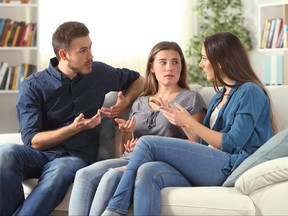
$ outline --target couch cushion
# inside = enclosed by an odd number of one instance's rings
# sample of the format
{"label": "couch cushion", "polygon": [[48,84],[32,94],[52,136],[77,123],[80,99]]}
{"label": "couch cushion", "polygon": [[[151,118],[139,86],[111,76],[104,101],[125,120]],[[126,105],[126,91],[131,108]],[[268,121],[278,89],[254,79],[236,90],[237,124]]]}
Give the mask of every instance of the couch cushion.
{"label": "couch cushion", "polygon": [[[30,178],[32,179],[23,180],[23,186],[25,198],[29,195],[37,184],[38,183],[38,179],[34,178]],[[67,193],[66,194],[65,198],[63,200],[55,209],[57,211],[62,211],[67,212],[68,210],[69,202],[73,185],[72,183],[69,188]]]}
{"label": "couch cushion", "polygon": [[235,186],[240,192],[247,195],[261,188],[277,183],[285,181],[288,181],[288,157],[282,157],[284,158],[280,158],[272,160],[267,161],[256,166],[247,171],[236,180]]}
{"label": "couch cushion", "polygon": [[288,156],[288,129],[285,129],[272,137],[264,144],[253,154],[241,163],[226,180],[223,184],[223,186],[227,187],[231,187],[235,185],[236,180],[246,171],[257,165],[266,161],[282,157],[284,157]]}
{"label": "couch cushion", "polygon": [[255,215],[255,211],[254,204],[248,196],[244,195],[239,192],[234,188],[216,187],[168,187],[161,190],[161,215],[228,215]]}

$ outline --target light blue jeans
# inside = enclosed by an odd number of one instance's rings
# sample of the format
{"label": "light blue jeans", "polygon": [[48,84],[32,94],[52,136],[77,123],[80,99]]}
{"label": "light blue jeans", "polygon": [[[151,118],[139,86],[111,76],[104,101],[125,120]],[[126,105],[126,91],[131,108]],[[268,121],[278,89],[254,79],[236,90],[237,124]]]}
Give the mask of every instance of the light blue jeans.
{"label": "light blue jeans", "polygon": [[[53,210],[60,204],[67,192],[69,186],[73,181],[77,170],[87,165],[88,164],[79,158],[70,156],[62,156],[51,153],[47,154],[27,146],[14,144],[5,144],[0,146],[0,216],[13,215],[50,215]],[[25,201],[24,197],[24,193],[21,180],[29,178],[39,178],[38,184],[27,198]]]}
{"label": "light blue jeans", "polygon": [[108,210],[123,214],[127,214],[129,206],[131,205],[135,186],[134,203],[134,215],[160,215],[161,207],[161,196],[160,191],[163,187],[176,186],[216,186],[221,185],[225,181],[227,177],[222,171],[222,169],[229,158],[229,154],[213,148],[181,139],[171,138],[156,136],[142,136],[138,141],[129,162],[117,188],[107,207]]}
{"label": "light blue jeans", "polygon": [[101,215],[107,206],[109,200],[113,195],[117,187],[122,175],[122,173],[110,168],[113,168],[127,165],[128,160],[124,158],[118,158],[114,159],[110,159],[97,162],[89,166],[79,170],[76,174],[69,205],[69,215],[73,216],[78,215],[84,216],[87,215],[92,215],[94,216]]}

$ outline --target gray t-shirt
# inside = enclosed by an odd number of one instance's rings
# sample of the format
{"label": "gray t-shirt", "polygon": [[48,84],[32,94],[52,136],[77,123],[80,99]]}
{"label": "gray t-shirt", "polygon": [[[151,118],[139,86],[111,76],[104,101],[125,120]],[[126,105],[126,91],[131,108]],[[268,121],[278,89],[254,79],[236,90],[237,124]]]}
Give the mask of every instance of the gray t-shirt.
{"label": "gray t-shirt", "polygon": [[[139,138],[144,135],[158,135],[163,136],[180,138],[187,139],[187,137],[181,128],[170,123],[162,113],[158,110],[156,111],[150,108],[148,104],[149,96],[141,96],[134,102],[130,114],[130,118],[135,115],[136,121],[136,125],[134,129],[134,134],[135,138]],[[182,89],[179,93],[170,103],[172,104],[177,103],[186,108],[191,115],[196,113],[202,110],[206,109],[205,104],[200,94],[196,90],[192,90]]]}

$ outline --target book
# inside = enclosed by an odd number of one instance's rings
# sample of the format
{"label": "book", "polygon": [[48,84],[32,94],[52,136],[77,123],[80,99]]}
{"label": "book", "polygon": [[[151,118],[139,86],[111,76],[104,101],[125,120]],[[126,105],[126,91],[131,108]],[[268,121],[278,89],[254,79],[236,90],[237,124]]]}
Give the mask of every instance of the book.
{"label": "book", "polygon": [[7,41],[7,45],[6,43],[7,46],[12,46],[13,38],[14,38],[16,29],[18,25],[18,22],[17,21],[13,21],[13,24],[11,26],[11,32]]}
{"label": "book", "polygon": [[269,32],[271,21],[272,20],[268,19],[266,20],[265,21],[265,22],[263,30],[261,43],[260,48],[264,49],[265,47],[266,49],[266,45]]}
{"label": "book", "polygon": [[284,39],[284,29],[286,29],[282,26],[279,36],[278,40],[277,41],[276,48],[282,48],[283,47]]}
{"label": "book", "polygon": [[28,24],[25,23],[23,29],[21,33],[20,41],[19,42],[19,46],[23,46],[24,44],[24,40],[26,33],[28,25]]}
{"label": "book", "polygon": [[11,19],[5,19],[5,24],[4,29],[2,35],[1,34],[0,46],[4,46],[7,34],[11,26],[11,21],[12,23]]}
{"label": "book", "polygon": [[18,23],[16,28],[14,36],[12,41],[11,46],[15,47],[18,39],[21,28],[20,24]]}
{"label": "book", "polygon": [[32,41],[35,30],[36,32],[36,27],[35,23],[30,23],[29,33],[27,39],[26,44],[24,45],[29,46],[31,46],[32,45]]}
{"label": "book", "polygon": [[32,23],[28,23],[27,26],[23,40],[23,42],[22,46],[27,46],[27,43],[29,35],[32,30],[33,26],[32,27]]}
{"label": "book", "polygon": [[20,67],[21,66],[15,66],[14,69],[13,79],[12,82],[12,86],[11,90],[17,90],[18,86],[19,75]]}
{"label": "book", "polygon": [[26,25],[25,22],[21,21],[23,22],[19,22],[20,27],[19,34],[17,38],[17,40],[15,46],[20,46],[20,41],[22,37],[23,32]]}
{"label": "book", "polygon": [[5,87],[5,90],[9,90],[9,88],[11,77],[12,72],[13,68],[13,66],[9,66],[7,79]]}
{"label": "book", "polygon": [[11,72],[10,77],[9,83],[8,86],[9,91],[10,90],[12,90],[13,84],[13,82],[15,70],[16,67],[15,66],[11,66],[10,74]]}
{"label": "book", "polygon": [[281,31],[283,23],[283,19],[281,18],[277,18],[276,21],[274,34],[271,47],[274,48],[278,47],[277,46],[277,42],[279,38]]}
{"label": "book", "polygon": [[274,34],[276,22],[276,19],[271,19],[271,21],[268,37],[266,43],[266,48],[271,48]]}
{"label": "book", "polygon": [[5,25],[5,19],[4,18],[0,18],[0,40],[2,35]]}
{"label": "book", "polygon": [[0,84],[1,84],[4,77],[6,71],[9,65],[8,62],[2,62],[0,68]]}
{"label": "book", "polygon": [[21,84],[22,83],[24,79],[25,67],[24,62],[20,67],[19,65],[19,69],[18,80],[16,85],[16,89],[19,89]]}
{"label": "book", "polygon": [[5,88],[8,75],[9,68],[7,68],[5,72],[4,76],[1,83],[0,84],[0,90],[4,90]]}
{"label": "book", "polygon": [[288,26],[286,23],[284,26],[284,30],[283,41],[284,39],[283,43],[283,47],[286,48],[288,47]]}
{"label": "book", "polygon": [[31,39],[30,46],[37,46],[37,23],[34,23],[33,32]]}
{"label": "book", "polygon": [[281,85],[283,84],[284,68],[284,55],[272,54],[270,55],[268,54],[264,56],[264,83],[267,85]]}

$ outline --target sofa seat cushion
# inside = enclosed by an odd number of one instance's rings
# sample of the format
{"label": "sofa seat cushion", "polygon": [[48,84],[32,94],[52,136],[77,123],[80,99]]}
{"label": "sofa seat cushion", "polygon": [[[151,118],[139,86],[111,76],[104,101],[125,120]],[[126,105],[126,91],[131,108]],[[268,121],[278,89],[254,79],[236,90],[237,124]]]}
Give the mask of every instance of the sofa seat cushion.
{"label": "sofa seat cushion", "polygon": [[234,188],[220,187],[168,187],[161,190],[161,215],[255,215],[255,208],[253,203],[249,197],[242,194]]}
{"label": "sofa seat cushion", "polygon": [[[23,180],[23,186],[25,197],[26,199],[28,196],[32,191],[37,184],[38,183],[38,179],[34,178],[30,178],[32,179]],[[62,202],[55,208],[55,211],[62,211],[67,212],[68,210],[70,197],[72,189],[73,184],[70,186],[66,195]]]}
{"label": "sofa seat cushion", "polygon": [[284,181],[264,187],[263,187],[249,194],[250,199],[252,200],[255,206],[255,215],[260,216],[258,215],[269,216],[278,216],[282,215],[283,216],[287,216],[288,214],[287,202],[288,186],[288,181]]}

